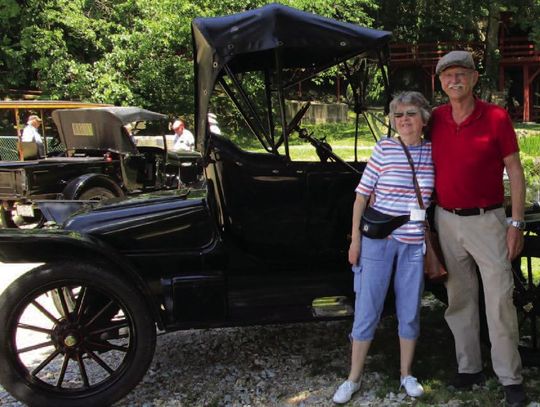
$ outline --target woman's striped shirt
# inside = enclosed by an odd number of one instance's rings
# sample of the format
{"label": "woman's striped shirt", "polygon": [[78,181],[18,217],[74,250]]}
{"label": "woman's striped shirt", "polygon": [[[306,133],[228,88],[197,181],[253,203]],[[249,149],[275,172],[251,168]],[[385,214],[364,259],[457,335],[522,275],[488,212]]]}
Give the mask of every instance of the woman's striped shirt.
{"label": "woman's striped shirt", "polygon": [[[396,216],[410,214],[410,210],[419,206],[414,187],[412,172],[403,148],[397,139],[391,138],[384,138],[377,143],[364,171],[359,184],[356,189],[357,193],[367,196],[374,194],[375,202],[370,203],[377,211]],[[412,158],[425,207],[429,206],[434,187],[434,169],[431,151],[431,142],[423,140],[419,146],[408,146]],[[424,230],[422,221],[410,221],[392,232],[391,236],[401,242],[412,244],[422,243],[424,238]]]}

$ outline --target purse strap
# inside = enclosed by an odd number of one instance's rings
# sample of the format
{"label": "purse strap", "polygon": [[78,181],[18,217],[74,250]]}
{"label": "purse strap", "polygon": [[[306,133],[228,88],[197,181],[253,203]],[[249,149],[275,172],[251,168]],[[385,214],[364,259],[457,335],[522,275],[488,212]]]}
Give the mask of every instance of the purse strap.
{"label": "purse strap", "polygon": [[414,187],[415,187],[415,191],[418,202],[421,209],[425,209],[424,203],[423,200],[418,182],[416,175],[414,164],[414,162],[410,154],[409,150],[399,135],[397,137],[406,155],[407,159],[412,171]]}

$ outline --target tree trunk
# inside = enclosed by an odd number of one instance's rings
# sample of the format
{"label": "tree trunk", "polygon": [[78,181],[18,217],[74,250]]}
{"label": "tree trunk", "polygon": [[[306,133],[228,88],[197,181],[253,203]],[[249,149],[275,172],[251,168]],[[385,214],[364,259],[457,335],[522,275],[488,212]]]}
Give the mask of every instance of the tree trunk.
{"label": "tree trunk", "polygon": [[500,11],[500,3],[497,1],[490,1],[489,3],[487,32],[485,39],[485,53],[484,57],[485,79],[481,86],[481,97],[486,100],[490,100],[493,92],[497,90],[499,62],[499,51],[498,47],[499,37]]}

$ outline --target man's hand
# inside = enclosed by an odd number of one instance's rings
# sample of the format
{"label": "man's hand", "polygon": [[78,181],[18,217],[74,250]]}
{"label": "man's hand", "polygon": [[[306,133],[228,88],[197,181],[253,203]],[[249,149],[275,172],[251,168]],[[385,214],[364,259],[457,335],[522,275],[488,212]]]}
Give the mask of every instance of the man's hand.
{"label": "man's hand", "polygon": [[519,255],[522,250],[524,245],[524,241],[523,232],[515,227],[509,226],[507,230],[507,236],[506,238],[508,250],[508,259],[511,261],[515,259]]}

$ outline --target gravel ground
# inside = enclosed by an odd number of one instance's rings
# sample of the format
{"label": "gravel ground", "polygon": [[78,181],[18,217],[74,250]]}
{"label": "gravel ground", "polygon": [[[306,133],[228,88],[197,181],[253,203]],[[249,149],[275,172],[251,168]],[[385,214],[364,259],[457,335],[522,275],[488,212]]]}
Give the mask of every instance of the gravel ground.
{"label": "gravel ground", "polygon": [[[183,331],[158,336],[156,352],[151,366],[141,383],[122,400],[114,405],[118,407],[189,406],[333,406],[331,398],[336,388],[346,376],[348,369],[350,346],[347,337],[350,327],[350,321],[325,322]],[[398,389],[398,377],[397,340],[395,336],[395,321],[388,317],[380,326],[368,363],[361,390],[348,405],[353,406],[395,406],[432,405],[453,407],[464,406],[484,406],[473,400],[466,401],[450,398],[443,403],[429,404],[408,397]],[[19,407],[24,405],[15,400],[0,387],[0,406]],[[420,342],[417,372],[422,368],[422,349],[429,353],[435,352]],[[527,375],[539,378],[538,370],[528,371]],[[426,301],[423,312],[428,312],[432,304]],[[440,348],[439,353],[452,352],[451,348]],[[540,407],[539,402],[531,402],[528,407]],[[444,370],[453,370],[454,366],[439,366]],[[0,277],[4,267],[0,263]],[[6,284],[5,279],[0,278],[0,283]]]}

